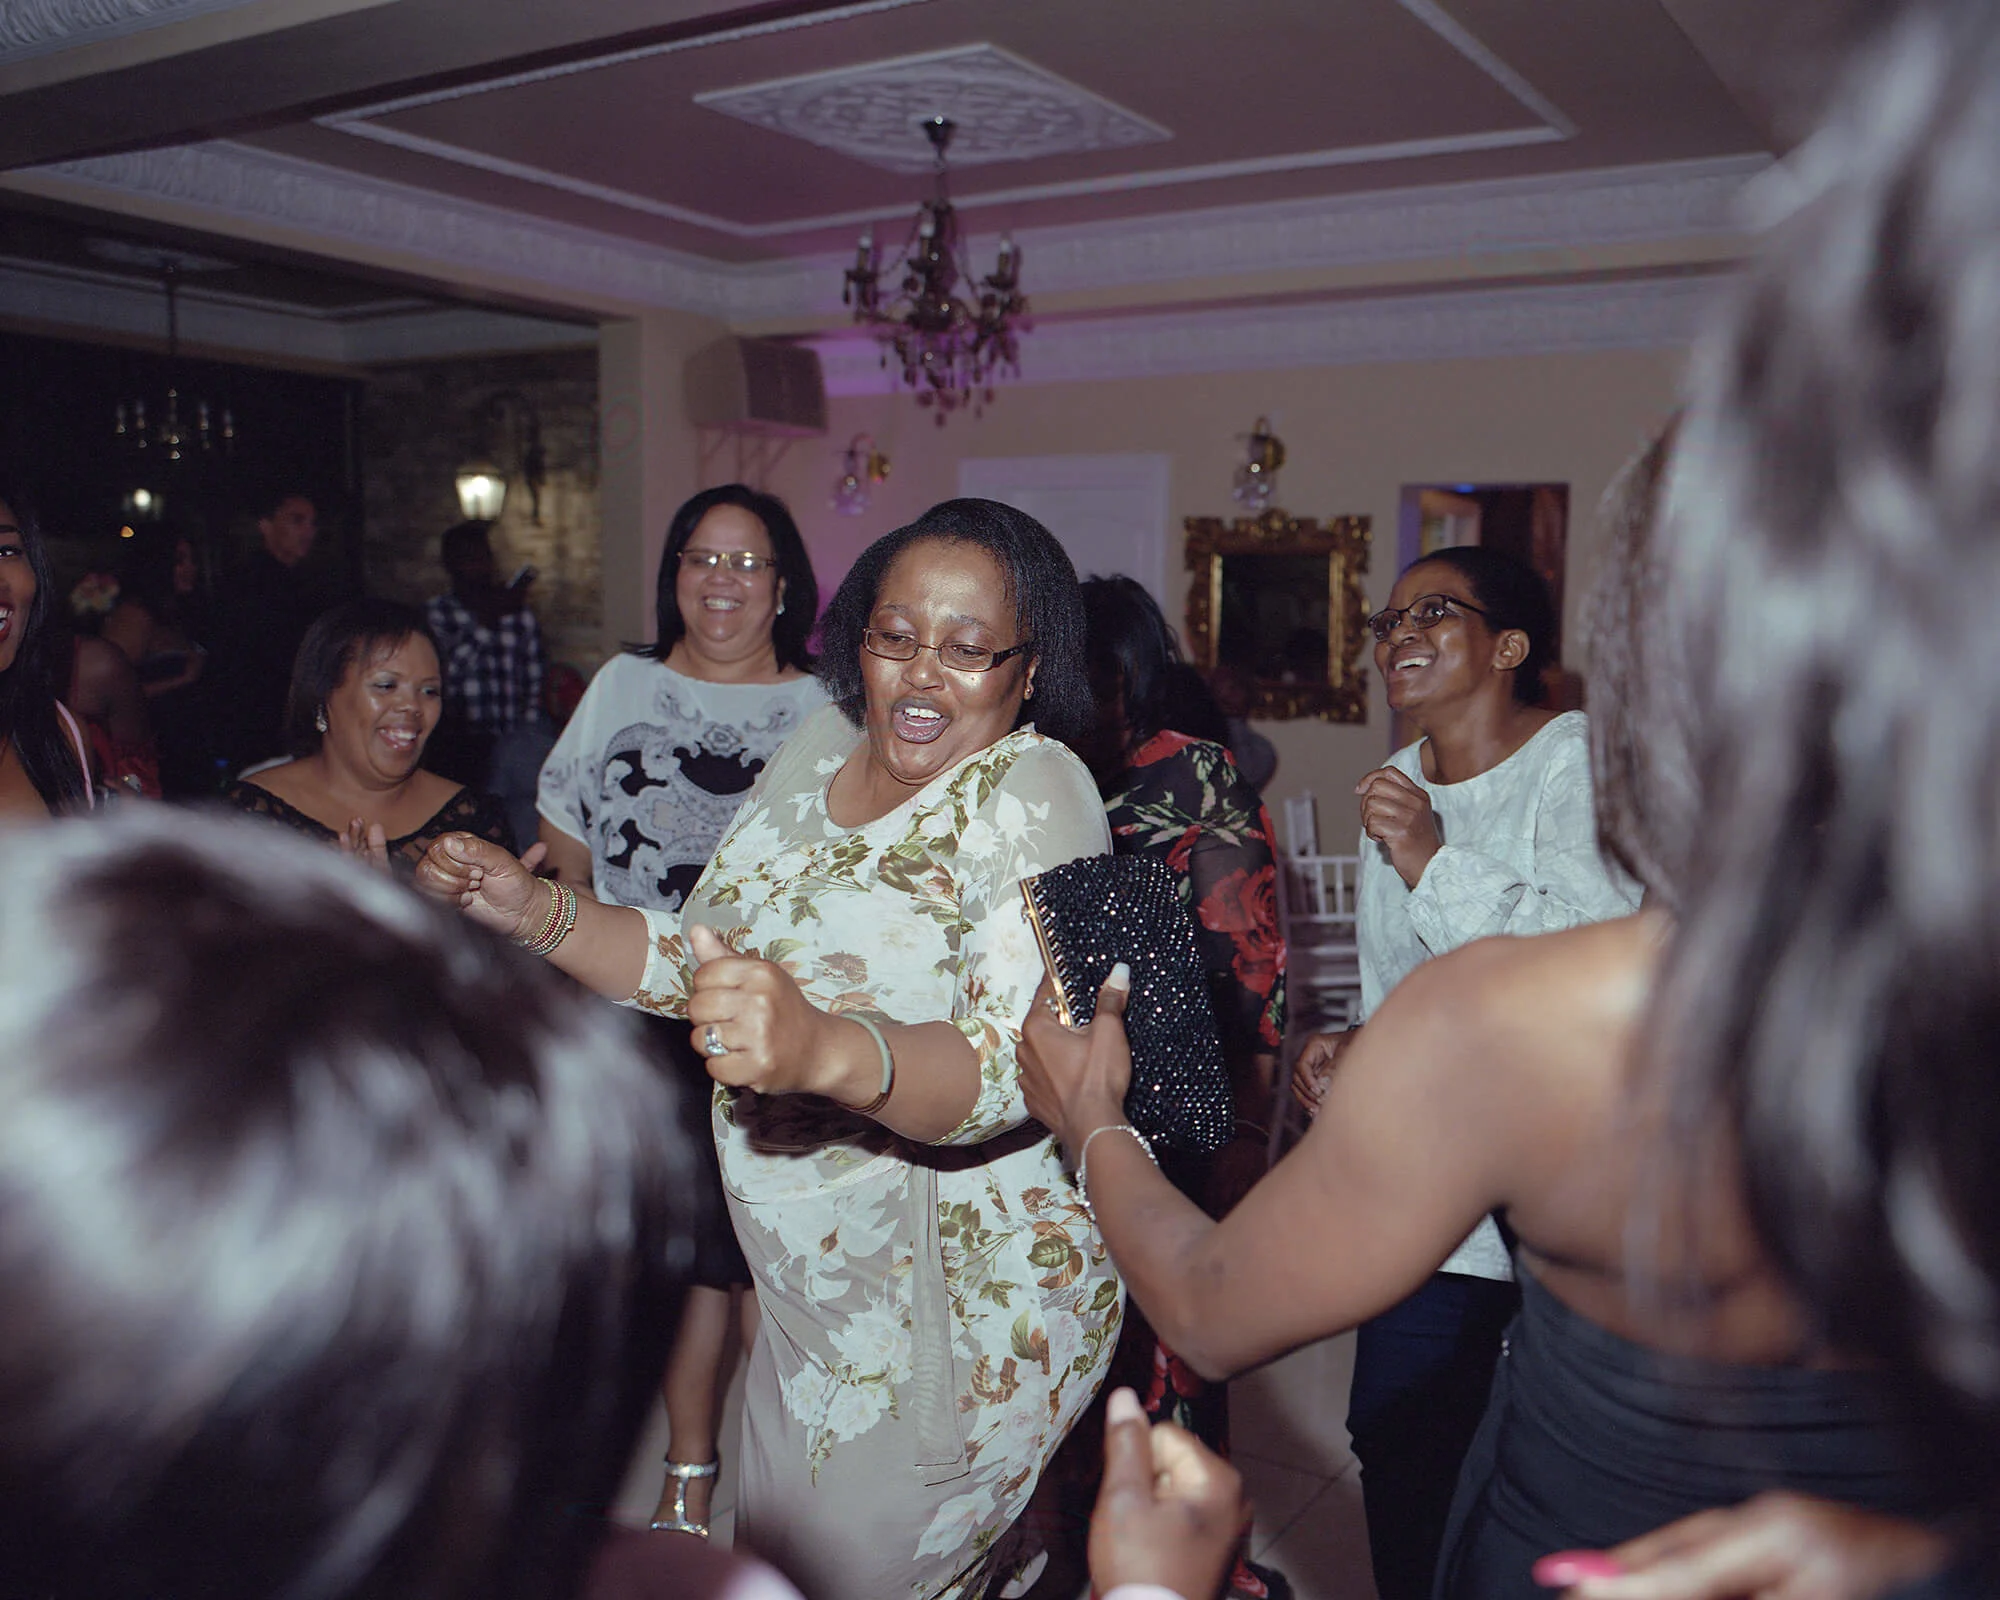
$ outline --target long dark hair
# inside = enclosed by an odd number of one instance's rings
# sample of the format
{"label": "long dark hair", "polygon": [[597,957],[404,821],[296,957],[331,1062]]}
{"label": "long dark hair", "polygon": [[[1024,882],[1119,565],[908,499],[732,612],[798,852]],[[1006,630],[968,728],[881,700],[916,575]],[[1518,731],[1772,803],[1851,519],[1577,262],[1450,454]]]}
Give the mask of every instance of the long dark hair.
{"label": "long dark hair", "polygon": [[1441,548],[1410,565],[1446,565],[1462,575],[1473,592],[1473,601],[1484,610],[1483,624],[1494,633],[1517,630],[1528,636],[1528,656],[1512,671],[1511,686],[1515,701],[1532,705],[1541,698],[1542,676],[1555,645],[1557,620],[1548,584],[1530,565],[1511,553],[1493,547],[1474,545]]}
{"label": "long dark hair", "polygon": [[1687,814],[1689,774],[1681,717],[1670,696],[1675,677],[1665,661],[1652,659],[1663,647],[1654,621],[1661,584],[1656,528],[1676,428],[1670,424],[1619,470],[1597,513],[1602,554],[1586,611],[1590,621],[1589,659],[1593,691],[1589,728],[1595,814],[1601,847],[1646,888],[1652,903],[1671,909],[1675,895],[1666,842],[1681,826],[1667,819]]}
{"label": "long dark hair", "polygon": [[100,826],[55,830],[13,859],[0,911],[0,1060],[6,1063],[9,1115],[0,1121],[0,1292],[8,1328],[0,1353],[0,1593],[138,1600],[169,1594],[235,1600],[306,1594],[353,1600],[479,1594],[517,1600],[576,1595],[660,1372],[692,1253],[693,1154],[675,1122],[675,1086],[654,1070],[624,1019],[456,915],[277,829],[137,806]]}
{"label": "long dark hair", "polygon": [[1081,585],[1086,628],[1087,661],[1093,693],[1102,707],[1115,692],[1123,696],[1126,742],[1135,748],[1164,729],[1227,745],[1227,721],[1205,681],[1185,660],[1176,634],[1145,587],[1127,575],[1093,577]]}
{"label": "long dark hair", "polygon": [[656,577],[655,643],[625,645],[628,653],[663,662],[686,632],[676,595],[679,556],[704,516],[718,506],[736,506],[752,514],[764,526],[778,564],[775,573],[783,585],[783,611],[773,621],[772,641],[778,664],[808,673],[815,663],[807,648],[818,610],[819,591],[808,551],[787,506],[779,498],[736,482],[702,491],[683,503],[671,520]]}
{"label": "long dark hair", "polygon": [[53,813],[67,809],[85,798],[88,775],[79,765],[76,748],[56,708],[65,685],[59,682],[58,664],[66,658],[61,636],[50,620],[56,604],[55,579],[35,510],[13,485],[0,483],[0,498],[17,522],[35,588],[11,667],[0,673],[0,739],[10,740],[23,769],[41,799]]}
{"label": "long dark hair", "polygon": [[1049,530],[1027,513],[995,501],[958,498],[938,504],[911,523],[874,541],[850,569],[822,619],[819,676],[829,695],[853,724],[860,727],[866,706],[860,659],[861,644],[888,568],[905,547],[928,540],[976,545],[994,558],[1004,573],[1021,638],[1033,642],[1032,659],[1037,663],[1033,699],[1023,703],[1018,722],[1031,721],[1049,737],[1073,744],[1090,724],[1092,713],[1084,653],[1084,628],[1079,585],[1069,557]]}
{"label": "long dark hair", "polygon": [[1988,1],[1909,4],[1860,56],[1824,127],[1797,156],[1785,216],[1697,352],[1669,487],[1648,673],[1671,673],[1671,692],[1650,697],[1664,737],[1686,744],[1694,804],[1675,816],[1661,852],[1680,905],[1657,1024],[1689,1125],[1722,1123],[1736,1142],[1752,1217],[1774,1261],[1837,1347],[1931,1379],[1954,1440],[1989,1473],[2000,1463],[2000,907],[2000,299],[2000,162],[2000,13]]}

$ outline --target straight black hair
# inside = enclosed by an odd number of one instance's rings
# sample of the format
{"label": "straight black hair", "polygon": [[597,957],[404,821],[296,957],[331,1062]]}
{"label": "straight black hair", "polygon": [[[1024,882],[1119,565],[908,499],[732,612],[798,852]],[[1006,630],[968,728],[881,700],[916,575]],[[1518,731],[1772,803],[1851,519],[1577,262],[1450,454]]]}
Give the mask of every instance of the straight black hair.
{"label": "straight black hair", "polygon": [[736,506],[750,513],[764,526],[777,561],[776,576],[783,585],[783,610],[773,621],[772,642],[779,665],[806,672],[815,669],[808,647],[818,610],[819,591],[811,560],[794,519],[782,499],[736,482],[702,491],[683,503],[671,520],[656,577],[655,643],[625,645],[628,653],[663,662],[686,631],[676,597],[679,556],[703,518],[718,506]]}
{"label": "straight black hair", "polygon": [[1771,1258],[1837,1349],[1930,1379],[1940,1404],[1939,1461],[1970,1462],[1987,1496],[1986,1539],[2000,1518],[2000,1073],[2000,626],[2000,297],[2000,11],[1987,0],[1903,4],[1865,49],[1786,175],[1785,212],[1697,352],[1666,500],[1660,586],[1647,628],[1648,722],[1685,750],[1692,803],[1669,814],[1661,852],[1679,904],[1655,1028],[1688,1127],[1722,1126],[1736,1147],[1752,1216]]}
{"label": "straight black hair", "polygon": [[840,585],[822,621],[819,676],[829,695],[853,724],[860,727],[866,707],[861,664],[862,637],[877,603],[882,579],[895,558],[906,548],[927,541],[970,544],[988,552],[1002,569],[1021,640],[1033,642],[1028,658],[1037,662],[1034,699],[1024,702],[1017,722],[1033,721],[1044,735],[1074,744],[1091,724],[1092,711],[1084,651],[1084,627],[1080,589],[1071,560],[1050,531],[1027,513],[995,501],[966,498],[940,502],[911,523],[880,538],[863,552]]}
{"label": "straight black hair", "polygon": [[1101,705],[1115,692],[1122,695],[1127,742],[1135,748],[1164,729],[1227,746],[1227,720],[1202,676],[1186,662],[1176,634],[1150,594],[1136,580],[1124,575],[1092,577],[1080,585],[1085,619],[1088,670],[1093,693]]}
{"label": "straight black hair", "polygon": [[0,740],[10,740],[28,780],[53,814],[71,808],[86,798],[88,775],[79,765],[76,748],[56,708],[68,685],[57,681],[63,641],[51,618],[56,604],[55,580],[42,532],[32,504],[12,485],[0,483],[0,500],[14,515],[35,587],[11,667],[0,673]]}

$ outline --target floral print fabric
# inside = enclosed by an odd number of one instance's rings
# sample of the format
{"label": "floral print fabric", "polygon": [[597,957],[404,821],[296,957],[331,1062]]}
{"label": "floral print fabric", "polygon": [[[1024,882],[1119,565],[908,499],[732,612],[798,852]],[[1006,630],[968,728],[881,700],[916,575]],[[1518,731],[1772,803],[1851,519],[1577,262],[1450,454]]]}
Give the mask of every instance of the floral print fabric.
{"label": "floral print fabric", "polygon": [[1198,948],[1212,979],[1212,996],[1225,1053],[1234,1065],[1253,1053],[1276,1053],[1282,1042],[1286,1015],[1285,952],[1277,911],[1273,828],[1260,798],[1221,746],[1164,730],[1141,746],[1107,806],[1117,852],[1160,855],[1178,875],[1183,898],[1196,924]]}
{"label": "floral print fabric", "polygon": [[1019,888],[1024,877],[1109,846],[1103,812],[1084,768],[1068,751],[1024,727],[960,763],[892,813],[856,829],[840,828],[826,812],[826,788],[861,736],[831,707],[814,714],[761,774],[680,916],[649,910],[653,942],[635,1005],[675,1015],[686,1009],[685,925],[705,922],[737,950],[780,963],[822,1009],[897,1023],[953,1022],[979,1057],[982,1089],[963,1124],[935,1146],[918,1145],[818,1097],[716,1093],[714,1122],[732,1214],[767,1317],[748,1376],[739,1535],[825,1600],[977,1594],[991,1545],[1019,1514],[1047,1457],[1098,1386],[1120,1324],[1121,1287],[1048,1134],[1027,1121],[1014,1060],[1020,1028],[1043,968]]}

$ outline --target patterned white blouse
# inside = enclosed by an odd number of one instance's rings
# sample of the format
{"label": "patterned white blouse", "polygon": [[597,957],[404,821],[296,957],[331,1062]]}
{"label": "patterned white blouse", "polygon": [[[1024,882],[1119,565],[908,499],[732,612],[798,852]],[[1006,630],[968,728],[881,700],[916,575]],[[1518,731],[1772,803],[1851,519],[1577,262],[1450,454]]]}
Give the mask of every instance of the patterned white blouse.
{"label": "patterned white blouse", "polygon": [[[1361,836],[1356,911],[1363,1018],[1416,966],[1480,937],[1544,933],[1627,915],[1637,909],[1641,891],[1598,848],[1589,763],[1587,718],[1569,711],[1550,720],[1513,754],[1484,773],[1454,784],[1433,783],[1422,773],[1422,740],[1400,749],[1387,763],[1413,780],[1426,794],[1438,819],[1441,845],[1414,887],[1406,886],[1382,845]],[[1497,1228],[1489,1218],[1444,1265],[1444,1270],[1495,1279],[1512,1278],[1511,1264]]]}
{"label": "patterned white blouse", "polygon": [[688,986],[683,926],[705,922],[737,950],[782,964],[817,1006],[894,1023],[953,1022],[977,1052],[982,1087],[964,1123],[934,1146],[915,1143],[818,1097],[716,1093],[714,1123],[732,1215],[766,1314],[747,1380],[738,1537],[822,1600],[978,1594],[991,1545],[1018,1515],[1055,1445],[1097,1389],[1121,1319],[1121,1285],[1045,1130],[1027,1121],[1015,1061],[1020,1029],[1043,968],[1019,887],[1024,876],[1110,848],[1104,811],[1084,766],[1065,748],[1024,727],[971,756],[876,822],[844,829],[827,814],[826,788],[862,738],[835,707],[816,712],[761,773],[681,915],[647,912],[654,939],[635,1005],[681,1015]]}

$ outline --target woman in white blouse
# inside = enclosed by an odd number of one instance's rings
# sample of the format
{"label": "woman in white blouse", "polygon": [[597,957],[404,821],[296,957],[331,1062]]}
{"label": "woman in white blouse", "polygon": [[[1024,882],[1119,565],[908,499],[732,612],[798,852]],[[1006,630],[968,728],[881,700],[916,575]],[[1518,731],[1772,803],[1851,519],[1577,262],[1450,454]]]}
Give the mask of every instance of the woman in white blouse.
{"label": "woman in white blouse", "polygon": [[[610,904],[678,912],[744,797],[775,752],[825,700],[806,647],[819,609],[815,574],[795,522],[780,499],[737,483],[706,489],[683,503],[670,522],[656,581],[655,642],[614,655],[597,673],[542,768],[537,794],[541,842],[560,881]],[[750,1274],[731,1228],[713,1159],[708,1160],[689,1292],[661,1390],[670,1428],[664,1483],[652,1527],[706,1537],[716,1472],[722,1393],[733,1364],[732,1326],[740,1319],[747,1349],[757,1318]],[[688,1133],[710,1149],[703,1071],[685,1022],[658,1018],[648,1029],[649,1042],[680,1079],[700,1088],[680,1101]]]}
{"label": "woman in white blouse", "polygon": [[[1548,587],[1526,563],[1495,549],[1449,548],[1410,565],[1370,623],[1389,704],[1422,735],[1357,785],[1362,833],[1356,908],[1364,1020],[1402,979],[1427,960],[1487,935],[1543,933],[1623,916],[1636,909],[1640,892],[1598,850],[1583,713],[1556,713],[1536,704],[1556,628]],[[1348,1422],[1363,1481],[1376,1585],[1383,1600],[1425,1600],[1461,1463],[1483,1410],[1503,1331],[1519,1303],[1506,1246],[1489,1218],[1413,1296],[1360,1328]],[[1314,1110],[1350,1033],[1316,1037],[1299,1056],[1294,1088]]]}

